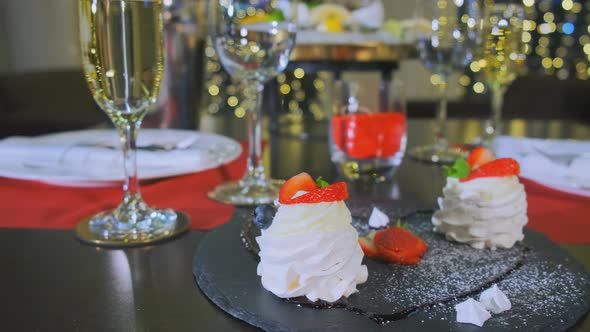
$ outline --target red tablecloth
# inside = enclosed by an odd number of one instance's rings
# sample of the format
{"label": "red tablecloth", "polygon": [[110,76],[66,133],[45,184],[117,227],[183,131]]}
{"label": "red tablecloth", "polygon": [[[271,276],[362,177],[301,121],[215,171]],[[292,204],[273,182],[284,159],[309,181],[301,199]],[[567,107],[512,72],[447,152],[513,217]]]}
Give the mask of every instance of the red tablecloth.
{"label": "red tablecloth", "polygon": [[[37,182],[0,178],[0,227],[25,228],[52,228],[71,229],[82,219],[101,211],[115,208],[120,202],[122,198],[122,189],[118,187],[86,188],[61,187]],[[233,213],[233,207],[210,200],[205,194],[221,182],[238,179],[244,174],[246,158],[244,152],[239,158],[228,164],[218,168],[197,173],[170,178],[147,184],[142,184],[141,191],[145,201],[153,207],[163,207],[177,209],[186,213],[191,217],[191,229],[210,229],[227,222]]]}
{"label": "red tablecloth", "polygon": [[532,181],[521,178],[521,182],[525,185],[525,190],[527,195],[528,207],[529,227],[543,233],[549,237],[552,241],[560,243],[590,243],[590,198],[562,192],[547,187]]}

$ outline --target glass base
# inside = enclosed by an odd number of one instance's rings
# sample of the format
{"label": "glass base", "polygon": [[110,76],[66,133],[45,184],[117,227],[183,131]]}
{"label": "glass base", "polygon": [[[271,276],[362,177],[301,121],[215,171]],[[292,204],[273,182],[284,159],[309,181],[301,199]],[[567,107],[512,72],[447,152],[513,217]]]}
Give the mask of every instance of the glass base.
{"label": "glass base", "polygon": [[278,196],[279,191],[284,181],[271,179],[272,180],[262,180],[248,181],[242,180],[221,184],[208,193],[208,197],[212,199],[223,203],[237,205],[255,205],[272,203]]}
{"label": "glass base", "polygon": [[400,152],[389,158],[374,158],[358,159],[348,158],[345,153],[338,151],[333,151],[332,156],[332,160],[336,166],[339,176],[349,182],[354,182],[356,181],[370,183],[379,183],[388,181],[392,179],[402,162],[404,151]]}
{"label": "glass base", "polygon": [[76,228],[77,234],[81,241],[101,246],[135,246],[146,245],[173,237],[185,231],[190,223],[189,218],[185,215],[170,209],[152,209],[138,196],[127,196],[116,210],[101,212],[82,222]]}
{"label": "glass base", "polygon": [[413,158],[420,161],[425,162],[439,164],[453,164],[456,159],[461,158],[466,158],[469,152],[460,148],[456,148],[450,147],[442,148],[435,145],[430,145],[428,146],[422,146],[414,148],[410,150],[409,155]]}

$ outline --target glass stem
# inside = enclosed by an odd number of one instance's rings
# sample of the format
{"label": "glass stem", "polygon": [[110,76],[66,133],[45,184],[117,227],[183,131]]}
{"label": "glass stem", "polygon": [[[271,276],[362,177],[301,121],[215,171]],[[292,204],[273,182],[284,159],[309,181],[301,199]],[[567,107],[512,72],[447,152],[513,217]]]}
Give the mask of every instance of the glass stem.
{"label": "glass stem", "polygon": [[261,138],[261,116],[264,86],[262,82],[256,81],[245,82],[249,85],[247,86],[255,89],[254,93],[249,93],[252,99],[247,113],[248,133],[248,153],[246,173],[244,176],[243,181],[250,182],[264,179],[265,177],[264,169],[261,158],[262,151]]}
{"label": "glass stem", "polygon": [[117,215],[119,222],[135,224],[138,218],[137,212],[142,208],[143,203],[140,192],[139,181],[137,167],[137,147],[136,142],[139,129],[141,125],[141,119],[134,121],[126,119],[124,120],[115,122],[121,138],[122,144],[124,171],[124,179],[123,188],[124,194],[123,201],[119,207]]}
{"label": "glass stem", "polygon": [[136,142],[138,130],[140,123],[131,123],[126,125],[123,129],[124,132],[122,136],[123,148],[125,180],[123,186],[125,196],[134,196],[140,193],[139,190],[139,184],[137,168],[137,149]]}
{"label": "glass stem", "polygon": [[492,90],[492,102],[491,100],[492,112],[490,118],[488,122],[489,123],[485,131],[485,143],[489,145],[493,139],[495,137],[500,134],[501,130],[502,111],[504,98],[504,95],[506,88],[499,85],[495,85]]}
{"label": "glass stem", "polygon": [[436,113],[435,132],[435,147],[440,150],[446,149],[448,147],[447,134],[447,89],[448,85],[446,81],[444,81],[439,84],[439,89],[440,97],[439,106]]}

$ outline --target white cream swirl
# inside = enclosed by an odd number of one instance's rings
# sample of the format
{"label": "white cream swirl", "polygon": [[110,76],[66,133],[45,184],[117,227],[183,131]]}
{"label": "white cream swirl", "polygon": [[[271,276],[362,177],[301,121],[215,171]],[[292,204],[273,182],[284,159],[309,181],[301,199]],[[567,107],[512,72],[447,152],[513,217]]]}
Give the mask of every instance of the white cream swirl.
{"label": "white cream swirl", "polygon": [[361,265],[364,254],[358,243],[358,233],[352,226],[350,212],[343,201],[328,203],[281,205],[274,218],[272,225],[256,238],[260,248],[260,262],[256,271],[261,278],[263,287],[281,298],[305,296],[311,301],[322,300],[329,302],[334,302],[343,296],[347,297],[357,291],[356,285],[367,281],[368,274],[366,266]]}
{"label": "white cream swirl", "polygon": [[528,222],[526,194],[523,185],[519,183],[517,175],[508,177],[487,177],[461,182],[455,178],[447,178],[447,183],[443,190],[443,198],[437,199],[440,209],[433,214],[432,221],[436,232],[444,233],[447,239],[469,244],[475,248],[511,248],[517,241],[521,241],[524,237],[523,232],[524,225]]}

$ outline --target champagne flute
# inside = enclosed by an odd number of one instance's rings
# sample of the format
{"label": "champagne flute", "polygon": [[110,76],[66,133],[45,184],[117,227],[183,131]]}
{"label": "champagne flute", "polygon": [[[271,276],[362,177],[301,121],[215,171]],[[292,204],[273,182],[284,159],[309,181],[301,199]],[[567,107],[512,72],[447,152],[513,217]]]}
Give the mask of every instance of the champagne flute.
{"label": "champagne flute", "polygon": [[96,102],[108,116],[116,127],[122,141],[124,171],[123,200],[115,210],[102,212],[79,224],[76,230],[80,239],[94,244],[119,246],[147,244],[170,237],[185,230],[188,225],[188,219],[182,214],[170,209],[159,210],[151,208],[144,202],[140,193],[136,160],[136,138],[147,107],[155,102],[159,90],[163,67],[163,51],[161,5],[161,0],[79,0],[79,14],[81,49],[86,80]]}
{"label": "champagne flute", "polygon": [[274,180],[267,177],[261,159],[261,108],[264,83],[275,77],[285,69],[295,42],[296,28],[295,20],[296,8],[296,1],[282,0],[214,0],[209,2],[209,29],[213,44],[223,67],[233,79],[242,83],[248,98],[248,131],[249,147],[246,172],[242,180],[221,184],[209,193],[209,198],[229,204],[250,205],[268,203],[276,199],[282,181]]}
{"label": "champagne flute", "polygon": [[447,110],[447,92],[450,76],[454,70],[462,70],[473,60],[475,51],[480,35],[481,9],[477,0],[422,0],[417,3],[415,35],[419,56],[425,67],[435,75],[432,81],[439,89],[440,98],[436,116],[434,144],[417,147],[409,152],[412,157],[419,160],[436,163],[451,163],[456,159],[465,155],[463,151],[449,147],[446,130]]}
{"label": "champagne flute", "polygon": [[492,141],[501,131],[501,116],[505,92],[507,88],[525,68],[524,64],[526,58],[522,41],[522,31],[524,12],[523,2],[497,2],[486,0],[484,4],[483,37],[483,56],[479,62],[484,79],[491,92],[492,98],[492,112],[490,117],[484,124],[484,131],[479,143],[490,147]]}

